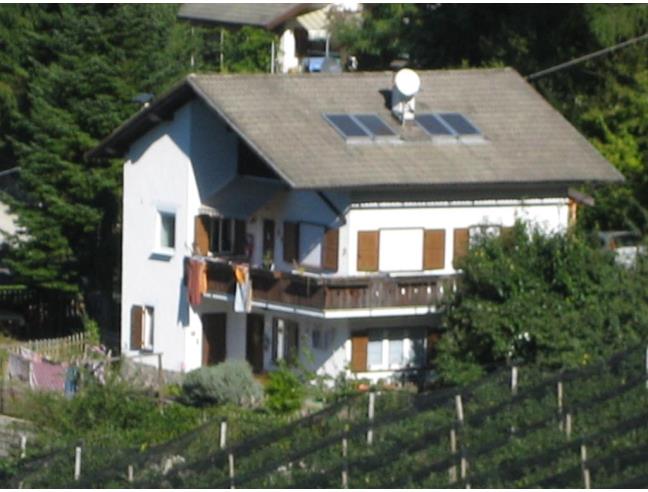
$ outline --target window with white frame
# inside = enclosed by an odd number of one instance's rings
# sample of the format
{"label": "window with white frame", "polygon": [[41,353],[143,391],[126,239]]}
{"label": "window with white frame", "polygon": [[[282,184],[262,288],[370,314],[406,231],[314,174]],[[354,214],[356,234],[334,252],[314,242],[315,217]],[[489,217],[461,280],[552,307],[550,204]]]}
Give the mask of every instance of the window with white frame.
{"label": "window with white frame", "polygon": [[168,211],[158,211],[158,242],[157,246],[160,251],[171,251],[175,249],[175,213]]}
{"label": "window with white frame", "polygon": [[408,329],[393,328],[389,329],[378,329],[369,331],[367,347],[367,370],[395,370],[413,367],[422,367],[425,362],[426,346],[425,329],[419,328]]}

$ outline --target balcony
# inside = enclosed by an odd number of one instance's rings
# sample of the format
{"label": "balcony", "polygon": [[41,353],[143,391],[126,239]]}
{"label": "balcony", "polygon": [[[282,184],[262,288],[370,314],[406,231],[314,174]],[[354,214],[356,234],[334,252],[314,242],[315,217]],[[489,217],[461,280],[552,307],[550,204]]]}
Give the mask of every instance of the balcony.
{"label": "balcony", "polygon": [[[316,310],[335,310],[422,307],[436,307],[439,303],[444,290],[452,288],[453,276],[412,276],[394,277],[385,275],[358,277],[321,277],[314,275],[270,271],[253,267],[250,272],[253,289],[253,300]],[[236,284],[232,267],[228,263],[208,261],[207,265],[208,293],[234,295]]]}

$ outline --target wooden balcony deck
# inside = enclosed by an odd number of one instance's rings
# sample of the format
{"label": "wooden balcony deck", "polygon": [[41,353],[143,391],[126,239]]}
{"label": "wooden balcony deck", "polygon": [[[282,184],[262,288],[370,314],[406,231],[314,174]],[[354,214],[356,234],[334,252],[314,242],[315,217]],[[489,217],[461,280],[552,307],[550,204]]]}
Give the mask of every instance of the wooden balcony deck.
{"label": "wooden balcony deck", "polygon": [[[414,276],[390,277],[386,275],[361,277],[316,278],[310,276],[252,268],[251,273],[254,300],[270,302],[320,310],[339,309],[358,309],[423,306],[438,306],[443,291],[440,287],[451,288],[453,276]],[[235,281],[232,268],[228,263],[207,262],[208,292],[235,295]]]}

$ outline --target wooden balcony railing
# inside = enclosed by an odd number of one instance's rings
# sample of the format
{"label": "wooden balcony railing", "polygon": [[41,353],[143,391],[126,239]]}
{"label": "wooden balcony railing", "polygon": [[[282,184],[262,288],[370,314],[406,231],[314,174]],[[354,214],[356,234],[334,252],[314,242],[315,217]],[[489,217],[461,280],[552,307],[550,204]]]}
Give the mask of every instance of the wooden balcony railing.
{"label": "wooden balcony railing", "polygon": [[[448,284],[445,288],[451,288],[452,276],[413,276],[395,277],[383,276],[320,278],[303,275],[253,268],[250,273],[252,282],[254,300],[277,303],[321,310],[328,309],[356,309],[425,306],[435,306],[439,303],[442,293],[442,285]],[[207,262],[208,292],[235,295],[235,281],[232,268],[228,263]]]}

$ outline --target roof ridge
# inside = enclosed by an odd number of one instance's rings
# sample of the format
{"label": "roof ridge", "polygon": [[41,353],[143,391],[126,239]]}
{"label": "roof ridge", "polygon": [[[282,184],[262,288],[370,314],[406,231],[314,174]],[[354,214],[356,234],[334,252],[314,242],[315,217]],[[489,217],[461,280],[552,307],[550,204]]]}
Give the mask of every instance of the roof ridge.
{"label": "roof ridge", "polygon": [[[306,73],[308,72],[285,74],[255,73],[226,73],[212,72],[192,73],[187,75],[187,77],[198,78],[251,78],[260,79],[264,78],[281,80],[311,78],[338,78],[367,77],[391,75],[397,73],[392,70],[377,70],[375,71],[365,71],[334,73]],[[507,67],[490,67],[482,68],[478,67],[460,68],[428,69],[414,69],[419,74],[433,74],[437,75],[446,74],[469,73],[482,74],[490,72],[499,73],[511,72],[520,75],[513,67],[505,66]]]}

